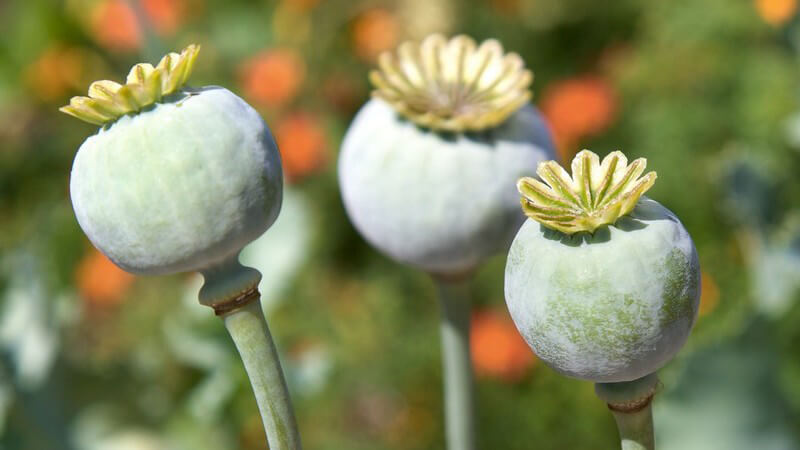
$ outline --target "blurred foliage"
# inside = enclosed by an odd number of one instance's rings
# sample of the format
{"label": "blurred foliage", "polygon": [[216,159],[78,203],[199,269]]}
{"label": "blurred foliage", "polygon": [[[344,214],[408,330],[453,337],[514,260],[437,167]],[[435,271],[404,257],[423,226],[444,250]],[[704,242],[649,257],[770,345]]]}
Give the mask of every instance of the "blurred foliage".
{"label": "blurred foliage", "polygon": [[[247,262],[265,272],[264,304],[283,357],[306,449],[438,449],[444,446],[436,301],[426,276],[389,261],[365,244],[348,222],[339,199],[335,170],[339,140],[356,110],[370,95],[366,76],[381,51],[432,32],[467,33],[479,40],[494,37],[522,56],[535,74],[534,99],[549,121],[564,160],[585,146],[603,154],[616,149],[645,158],[660,177],[650,194],[679,215],[695,240],[703,269],[702,313],[686,349],[660,373],[665,386],[656,403],[657,440],[667,449],[797,449],[800,408],[800,216],[800,106],[798,95],[800,34],[796,0],[603,2],[587,0],[287,0],[254,2],[242,0],[8,0],[0,3],[0,302],[0,449],[265,449],[260,422],[244,371],[220,322],[195,300],[199,281],[190,275],[135,279],[119,271],[90,246],[74,220],[68,196],[69,171],[74,152],[94,128],[56,111],[74,95],[81,95],[95,78],[121,79],[131,65],[196,42],[203,45],[192,84],[222,84],[251,102],[270,124],[281,149],[289,186],[280,221],[246,252]],[[478,378],[480,448],[603,449],[617,446],[614,422],[588,383],[561,377],[526,354],[505,312],[502,289],[503,257],[488,262],[474,282],[473,349]]]}

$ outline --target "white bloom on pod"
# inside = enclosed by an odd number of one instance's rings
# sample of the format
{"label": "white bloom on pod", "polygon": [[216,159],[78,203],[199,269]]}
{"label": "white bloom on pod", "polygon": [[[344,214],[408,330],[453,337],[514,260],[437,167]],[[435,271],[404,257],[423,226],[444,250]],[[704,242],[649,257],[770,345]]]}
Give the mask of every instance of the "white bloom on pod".
{"label": "white bloom on pod", "polygon": [[282,194],[282,172],[278,150],[268,128],[257,112],[239,97],[222,87],[183,88],[199,50],[192,44],[180,54],[170,53],[158,65],[138,64],[132,68],[125,85],[103,80],[93,83],[89,89],[89,97],[75,97],[62,111],[87,121],[101,125],[101,129],[82,144],[74,160],[70,184],[71,198],[78,222],[93,244],[123,269],[134,273],[155,274],[204,270],[234,259],[245,245],[259,236],[274,222],[280,209]]}
{"label": "white bloom on pod", "polygon": [[508,256],[505,278],[505,294],[508,307],[519,331],[536,354],[548,365],[564,375],[601,383],[632,381],[651,374],[668,362],[684,344],[697,317],[700,289],[700,271],[697,253],[689,234],[675,215],[657,202],[641,196],[656,181],[654,171],[642,176],[646,163],[642,158],[629,164],[622,152],[613,152],[601,161],[592,151],[584,150],[573,159],[571,178],[554,160],[541,164],[536,172],[545,182],[525,177],[518,182],[523,209],[530,218],[517,233]]}
{"label": "white bloom on pod", "polygon": [[346,134],[339,159],[338,171],[343,200],[350,219],[367,241],[395,260],[438,274],[458,274],[472,270],[491,254],[506,247],[521,223],[514,184],[519,177],[534,170],[539,162],[554,157],[554,148],[547,128],[538,112],[528,104],[532,76],[518,55],[504,52],[497,40],[487,40],[478,46],[472,39],[461,35],[447,41],[442,35],[432,35],[418,44],[406,42],[394,53],[384,53],[379,59],[380,70],[370,75],[377,88],[372,99],[360,110]]}
{"label": "white bloom on pod", "polygon": [[239,352],[252,385],[270,448],[300,449],[300,439],[278,355],[260,305],[258,287],[261,274],[255,269],[242,266],[237,259],[242,248],[269,228],[278,216],[282,197],[282,171],[279,153],[270,131],[257,112],[243,100],[222,87],[183,88],[200,48],[191,44],[180,54],[167,54],[156,67],[139,63],[130,71],[125,85],[105,80],[91,84],[88,97],[75,97],[61,111],[103,127],[97,134],[87,139],[78,151],[72,168],[70,190],[77,221],[93,244],[124,270],[152,275],[199,270],[205,281],[198,295],[200,303],[211,307],[221,317]]}

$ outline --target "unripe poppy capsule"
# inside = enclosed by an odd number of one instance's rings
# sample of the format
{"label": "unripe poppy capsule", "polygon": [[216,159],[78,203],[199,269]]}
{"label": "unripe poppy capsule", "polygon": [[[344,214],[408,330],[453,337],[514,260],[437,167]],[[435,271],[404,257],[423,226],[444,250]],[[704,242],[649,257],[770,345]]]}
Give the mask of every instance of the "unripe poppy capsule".
{"label": "unripe poppy capsule", "polygon": [[350,219],[366,240],[392,258],[432,273],[451,275],[472,271],[490,255],[506,247],[521,223],[514,186],[516,179],[534,169],[539,162],[554,156],[553,144],[546,126],[536,109],[529,105],[531,76],[518,55],[504,52],[498,41],[488,40],[479,45],[464,35],[447,40],[440,35],[433,35],[418,43],[403,43],[395,53],[384,53],[379,59],[380,70],[373,72],[370,77],[376,88],[371,99],[359,112],[345,136],[339,161],[339,177],[344,203]]}
{"label": "unripe poppy capsule", "polygon": [[700,272],[697,254],[689,234],[675,215],[657,202],[641,196],[655,181],[654,171],[642,176],[646,161],[639,159],[630,164],[621,152],[613,152],[602,161],[592,152],[584,149],[573,160],[571,177],[553,161],[542,163],[536,172],[545,182],[525,177],[518,182],[524,212],[530,217],[518,232],[508,255],[505,278],[505,292],[508,308],[520,332],[537,355],[556,371],[569,376],[603,383],[630,381],[653,373],[670,360],[685,343],[697,315],[700,290]]}
{"label": "unripe poppy capsule", "polygon": [[74,160],[70,184],[71,198],[78,222],[93,244],[119,266],[133,273],[156,274],[206,270],[236,257],[245,245],[263,233],[274,221],[280,209],[282,194],[282,174],[279,154],[269,129],[256,111],[240,98],[224,88],[211,86],[197,89],[183,87],[200,48],[191,45],[179,55],[173,53],[164,57],[156,68],[144,63],[133,67],[124,86],[108,81],[94,82],[89,90],[89,97],[76,97],[62,111],[103,127],[82,144]]}

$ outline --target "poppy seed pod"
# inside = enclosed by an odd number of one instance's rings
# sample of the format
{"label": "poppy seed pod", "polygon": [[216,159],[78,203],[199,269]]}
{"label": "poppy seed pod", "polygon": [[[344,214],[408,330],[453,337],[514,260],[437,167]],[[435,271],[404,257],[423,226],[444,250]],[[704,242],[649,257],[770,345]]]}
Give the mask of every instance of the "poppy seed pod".
{"label": "poppy seed pod", "polygon": [[689,234],[675,215],[657,202],[641,196],[655,181],[655,172],[640,177],[647,163],[641,158],[630,164],[621,152],[613,152],[601,162],[595,153],[584,150],[573,159],[571,177],[553,161],[541,164],[537,172],[546,183],[528,177],[519,180],[523,209],[530,218],[517,233],[508,256],[505,278],[505,294],[508,308],[520,332],[539,358],[555,370],[565,375],[602,383],[631,381],[652,374],[671,359],[685,343],[697,315],[700,290],[700,272],[697,254]]}
{"label": "poppy seed pod", "polygon": [[167,54],[156,67],[138,63],[130,72],[125,85],[105,80],[91,84],[88,97],[75,97],[61,111],[102,127],[98,133],[88,138],[80,147],[73,163],[70,186],[73,207],[79,224],[94,245],[119,266],[131,272],[149,274],[200,271],[205,281],[198,295],[199,302],[210,307],[221,317],[240,355],[252,385],[270,448],[293,450],[301,447],[294,415],[275,346],[261,308],[257,286],[262,276],[257,270],[240,265],[237,258],[242,248],[269,228],[278,216],[282,197],[282,172],[279,154],[269,129],[256,111],[235,94],[221,87],[183,88],[200,48],[191,44],[180,54]]}
{"label": "poppy seed pod", "polygon": [[263,233],[274,221],[280,209],[282,193],[282,175],[279,153],[268,128],[256,111],[240,98],[222,87],[184,88],[199,48],[192,45],[179,54],[166,55],[157,66],[138,64],[131,71],[124,86],[106,80],[93,83],[89,90],[89,97],[75,97],[62,111],[103,127],[82,144],[74,160],[70,184],[71,198],[78,222],[93,244],[123,269],[134,273],[155,274],[204,270],[235,258],[245,245]]}
{"label": "poppy seed pod", "polygon": [[433,273],[458,274],[473,270],[489,255],[507,246],[521,222],[514,185],[516,179],[534,169],[539,162],[554,156],[553,144],[545,124],[537,111],[528,104],[531,76],[516,53],[504,54],[498,41],[488,40],[478,46],[469,37],[459,36],[449,40],[434,34],[420,44],[404,43],[396,53],[385,53],[379,58],[380,70],[370,74],[376,88],[372,99],[360,110],[346,134],[339,159],[338,174],[345,207],[352,222],[367,241],[394,259]]}

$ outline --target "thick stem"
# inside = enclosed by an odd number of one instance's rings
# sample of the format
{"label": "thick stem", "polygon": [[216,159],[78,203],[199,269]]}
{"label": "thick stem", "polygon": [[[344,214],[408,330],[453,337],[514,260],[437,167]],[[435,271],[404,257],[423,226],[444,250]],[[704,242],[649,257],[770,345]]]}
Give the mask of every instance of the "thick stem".
{"label": "thick stem", "polygon": [[466,280],[446,280],[435,278],[441,307],[441,330],[445,402],[445,413],[447,446],[448,450],[473,450],[475,446],[475,436],[473,382],[469,335],[470,319],[470,306]]}
{"label": "thick stem", "polygon": [[607,403],[616,421],[620,436],[622,450],[655,450],[655,443],[653,427],[653,420],[651,406],[652,399],[659,385],[659,381],[656,372],[644,377],[627,382],[609,383],[596,383],[595,388],[596,394]]}
{"label": "thick stem", "polygon": [[238,256],[232,258],[202,272],[205,279],[204,284],[199,293],[199,303],[212,307],[217,315],[221,317],[239,352],[252,386],[265,430],[270,450],[298,450],[302,448],[287,386],[285,381],[276,349],[261,307],[260,296],[257,287],[262,275],[257,270],[242,266],[238,261]]}
{"label": "thick stem", "polygon": [[300,439],[286,383],[281,368],[277,352],[261,307],[260,301],[256,300],[222,315],[226,327],[240,354],[253,389],[262,419],[270,450],[295,450],[301,448]]}
{"label": "thick stem", "polygon": [[654,450],[655,446],[651,405],[649,403],[643,408],[634,412],[623,412],[612,410],[615,419],[617,424],[620,436],[622,450]]}

